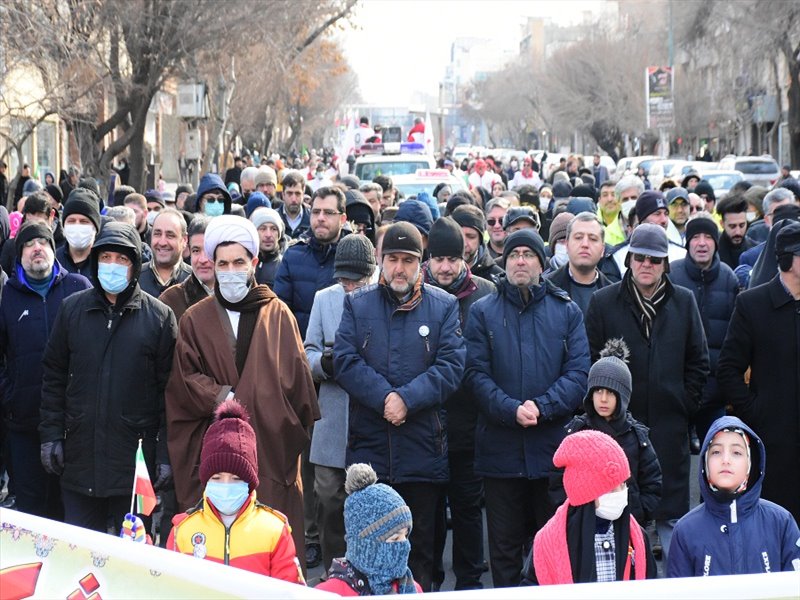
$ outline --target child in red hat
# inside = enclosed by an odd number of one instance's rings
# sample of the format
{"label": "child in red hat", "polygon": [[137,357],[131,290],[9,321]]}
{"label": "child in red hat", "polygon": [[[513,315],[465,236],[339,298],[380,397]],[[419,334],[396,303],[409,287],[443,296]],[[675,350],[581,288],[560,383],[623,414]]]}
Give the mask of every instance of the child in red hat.
{"label": "child in red hat", "polygon": [[203,439],[199,477],[205,488],[203,497],[196,507],[185,513],[175,516],[167,547],[173,550],[199,558],[222,563],[294,583],[305,584],[287,519],[283,514],[257,502],[255,490],[259,484],[255,434],[246,411],[238,401],[231,399],[220,404],[215,413],[214,421],[208,429]]}

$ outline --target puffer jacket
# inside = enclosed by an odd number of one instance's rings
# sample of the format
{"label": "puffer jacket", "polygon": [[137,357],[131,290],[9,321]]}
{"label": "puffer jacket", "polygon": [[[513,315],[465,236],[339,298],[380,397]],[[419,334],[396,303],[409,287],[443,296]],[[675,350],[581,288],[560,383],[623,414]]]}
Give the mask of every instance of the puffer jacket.
{"label": "puffer jacket", "polygon": [[[442,290],[426,284],[421,284],[421,300],[412,308],[400,306],[393,293],[384,284],[372,284],[345,296],[341,322],[334,343],[334,370],[336,382],[349,394],[349,428],[346,461],[348,465],[357,462],[371,463],[380,480],[390,483],[446,481],[449,477],[444,402],[460,385],[463,376],[466,351],[460,329],[459,310],[457,299]],[[408,408],[406,423],[397,427],[384,419],[384,400],[392,390],[400,395]]]}
{"label": "puffer jacket", "polygon": [[[466,382],[476,396],[479,409],[476,437],[475,473],[483,476],[503,478],[546,478],[553,470],[552,458],[565,433],[564,427],[580,405],[586,389],[589,366],[589,349],[581,311],[565,292],[546,281],[530,288],[531,300],[525,303],[517,287],[503,279],[496,292],[478,301],[472,307],[465,334],[468,352]],[[540,413],[539,424],[525,429],[516,422],[516,409],[527,399],[535,401]]]}
{"label": "puffer jacket", "polygon": [[[784,508],[760,497],[766,462],[766,454],[762,441],[750,427],[736,417],[723,417],[714,422],[706,437],[700,454],[699,485],[704,502],[683,517],[675,526],[668,558],[667,577],[684,577],[760,573],[797,570],[793,563],[800,564],[800,531],[791,514]],[[718,432],[726,428],[737,428],[746,432],[750,440],[751,469],[747,487],[736,499],[731,500],[711,490],[707,478],[705,458],[711,441]]]}
{"label": "puffer jacket", "polygon": [[700,314],[708,345],[710,369],[709,377],[703,392],[702,406],[724,406],[725,400],[721,398],[716,378],[716,369],[720,351],[725,338],[739,288],[737,279],[732,270],[715,255],[710,268],[703,272],[688,254],[686,258],[671,265],[668,277],[673,284],[686,288],[694,294]]}
{"label": "puffer jacket", "polygon": [[324,289],[335,283],[333,275],[335,254],[338,243],[321,244],[311,235],[304,235],[293,245],[288,248],[285,253],[275,276],[273,290],[278,297],[286,303],[296,318],[301,336],[305,337],[314,297],[317,291]]}
{"label": "puffer jacket", "polygon": [[3,414],[6,426],[11,430],[35,432],[39,423],[42,380],[42,357],[59,308],[64,299],[77,292],[91,288],[91,284],[83,275],[69,273],[56,262],[54,266],[55,276],[45,299],[27,285],[23,271],[19,270],[16,277],[8,280],[0,306],[0,352],[5,358],[5,371],[3,379]]}
{"label": "puffer jacket", "polygon": [[[168,463],[164,425],[164,390],[171,368],[177,329],[175,318],[170,308],[139,289],[137,280],[141,267],[141,248],[138,234],[131,226],[120,223],[109,223],[102,229],[91,254],[96,287],[74,294],[63,301],[44,354],[40,434],[42,443],[64,439],[65,465],[60,484],[65,488],[88,496],[105,497],[130,494],[134,478],[136,449],[141,438],[145,458],[150,474],[155,472],[157,441],[159,445],[158,463]],[[97,256],[105,246],[132,248],[135,255],[133,276],[127,288],[117,296],[116,304],[110,304],[97,281]]]}

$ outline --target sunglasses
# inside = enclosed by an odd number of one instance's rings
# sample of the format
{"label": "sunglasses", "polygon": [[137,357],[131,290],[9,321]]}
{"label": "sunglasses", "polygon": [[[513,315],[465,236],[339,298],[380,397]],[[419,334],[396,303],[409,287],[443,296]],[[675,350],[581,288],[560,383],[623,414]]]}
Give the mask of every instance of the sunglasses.
{"label": "sunglasses", "polygon": [[636,262],[643,263],[646,259],[649,260],[651,264],[656,265],[660,265],[664,261],[664,257],[655,257],[644,254],[637,253],[633,253],[632,257]]}
{"label": "sunglasses", "polygon": [[503,218],[498,219],[492,218],[488,218],[487,221],[488,226],[492,227],[496,225],[502,225]]}

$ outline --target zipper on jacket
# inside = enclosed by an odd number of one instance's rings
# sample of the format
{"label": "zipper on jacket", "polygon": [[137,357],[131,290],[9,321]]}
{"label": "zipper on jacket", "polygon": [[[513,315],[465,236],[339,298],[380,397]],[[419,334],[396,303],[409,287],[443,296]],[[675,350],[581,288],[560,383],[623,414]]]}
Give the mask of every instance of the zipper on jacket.
{"label": "zipper on jacket", "polygon": [[224,551],[224,564],[229,566],[230,556],[230,528],[227,526],[225,526]]}
{"label": "zipper on jacket", "polygon": [[494,350],[494,335],[492,330],[489,330],[488,333],[490,350],[493,352]]}
{"label": "zipper on jacket", "polygon": [[368,331],[364,341],[362,345],[362,350],[366,350],[367,347],[370,339],[371,333],[371,329]]}

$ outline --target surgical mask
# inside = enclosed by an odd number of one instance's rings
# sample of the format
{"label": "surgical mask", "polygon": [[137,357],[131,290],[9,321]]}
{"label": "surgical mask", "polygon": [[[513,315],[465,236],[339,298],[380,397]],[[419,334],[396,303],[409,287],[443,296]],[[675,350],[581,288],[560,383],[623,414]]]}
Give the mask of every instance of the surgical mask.
{"label": "surgical mask", "polygon": [[127,288],[129,283],[128,278],[128,266],[120,265],[113,263],[98,263],[98,281],[105,292],[112,294],[118,294]]}
{"label": "surgical mask", "polygon": [[556,243],[553,256],[552,261],[557,268],[561,267],[569,261],[567,253],[566,244],[562,243]]}
{"label": "surgical mask", "polygon": [[224,202],[214,202],[206,201],[204,211],[207,216],[212,217],[221,216],[224,212]]}
{"label": "surgical mask", "polygon": [[317,172],[316,173],[316,177],[318,180],[322,180],[324,176],[324,172],[319,171]]}
{"label": "surgical mask", "polygon": [[251,275],[249,270],[245,271],[215,271],[220,294],[229,302],[235,304],[242,300],[247,294],[249,290],[249,280]]}
{"label": "surgical mask", "polygon": [[148,212],[146,219],[147,222],[151,227],[159,214],[159,211],[156,211],[152,210]]}
{"label": "surgical mask", "polygon": [[82,224],[77,223],[64,225],[64,235],[70,247],[80,250],[86,249],[90,247],[95,239],[95,229],[93,225],[89,224]]}
{"label": "surgical mask", "polygon": [[518,162],[516,161],[511,161],[510,165],[513,170],[517,170],[518,166]]}
{"label": "surgical mask", "polygon": [[746,212],[746,221],[749,223],[755,221],[757,217],[757,213],[753,212]]}
{"label": "surgical mask", "polygon": [[595,510],[596,516],[611,521],[617,520],[622,514],[628,503],[628,490],[626,486],[625,489],[615,492],[611,492],[603,495],[598,498],[598,505]]}
{"label": "surgical mask", "polygon": [[206,496],[220,513],[226,515],[236,515],[247,500],[249,496],[249,483],[242,481],[227,483],[216,482],[209,480],[206,485],[205,492]]}

